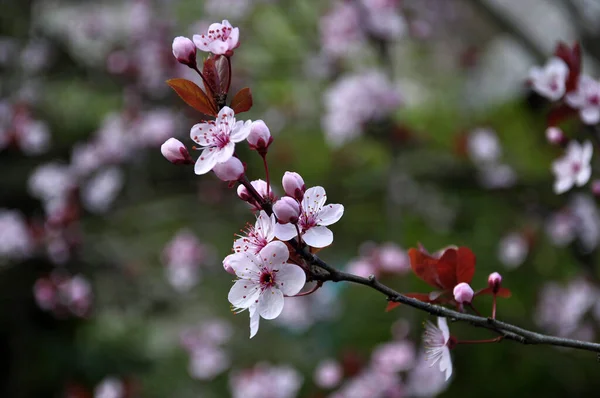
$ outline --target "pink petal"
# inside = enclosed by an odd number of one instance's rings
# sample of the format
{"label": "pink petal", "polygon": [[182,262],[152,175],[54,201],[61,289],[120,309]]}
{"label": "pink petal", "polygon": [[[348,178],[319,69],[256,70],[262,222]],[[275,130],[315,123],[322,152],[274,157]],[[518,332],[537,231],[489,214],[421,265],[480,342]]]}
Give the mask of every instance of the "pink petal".
{"label": "pink petal", "polygon": [[344,212],[344,206],[340,204],[328,204],[330,205],[325,205],[322,209],[318,214],[319,219],[318,224],[324,226],[328,226],[335,223],[340,220]]}
{"label": "pink petal", "polygon": [[190,136],[192,140],[202,146],[208,146],[211,144],[210,139],[215,134],[209,133],[209,129],[214,129],[215,128],[214,124],[210,123],[198,123],[193,126],[190,131]]}
{"label": "pink petal", "polygon": [[257,234],[268,242],[272,241],[274,237],[274,225],[275,223],[274,216],[268,216],[267,213],[261,210],[256,222],[255,226],[255,230]]}
{"label": "pink petal", "polygon": [[279,289],[271,287],[267,289],[261,294],[258,305],[258,310],[261,316],[266,319],[273,319],[280,315],[282,311],[284,304],[284,300],[283,293]]}
{"label": "pink petal", "polygon": [[224,163],[228,161],[233,155],[235,150],[235,143],[231,142],[229,142],[224,147],[217,149],[216,147],[212,150],[216,153],[215,154],[216,163]]}
{"label": "pink petal", "polygon": [[228,50],[228,46],[225,41],[217,40],[216,40],[208,44],[209,51],[216,55],[221,55],[225,54]]}
{"label": "pink petal", "polygon": [[257,310],[257,305],[254,305],[249,308],[250,322],[250,338],[254,337],[256,334],[259,328],[259,324],[260,316],[258,311]]}
{"label": "pink petal", "polygon": [[306,274],[298,265],[286,263],[281,267],[279,269],[276,276],[276,282],[281,290],[285,295],[291,296],[295,295],[302,289],[305,284],[306,280]]}
{"label": "pink petal", "polygon": [[211,148],[207,148],[202,151],[200,156],[197,160],[194,168],[195,174],[200,175],[205,174],[210,171],[214,167],[217,162],[217,151]]}
{"label": "pink petal", "polygon": [[263,266],[264,266],[270,270],[279,269],[288,260],[289,256],[289,251],[287,246],[283,242],[279,241],[273,241],[268,244],[259,252],[258,256],[261,258]]}
{"label": "pink petal", "polygon": [[231,141],[236,143],[242,141],[247,138],[250,133],[251,129],[252,122],[253,121],[249,120],[244,123],[238,122],[240,124],[236,124],[233,130],[230,135],[230,137]]}
{"label": "pink petal", "polygon": [[[193,41],[197,48],[202,51],[209,52],[210,50],[208,46],[208,44],[213,40],[206,38],[208,37],[202,38],[202,36],[200,35],[194,35],[193,37]],[[207,43],[206,45],[203,43]]]}
{"label": "pink petal", "polygon": [[322,248],[330,245],[333,241],[333,234],[331,230],[324,226],[316,226],[307,230],[302,237],[303,239],[309,246],[317,248]]}
{"label": "pink petal", "polygon": [[275,236],[276,237],[282,241],[287,241],[297,236],[297,232],[295,228],[294,225],[287,223],[289,224],[282,224],[276,223],[278,224],[275,224],[274,232]]}
{"label": "pink petal", "polygon": [[237,28],[232,29],[232,30],[227,40],[230,51],[238,47],[239,45],[239,28],[235,27]]}
{"label": "pink petal", "polygon": [[309,213],[311,212],[318,213],[321,209],[326,201],[326,192],[323,187],[318,186],[312,187],[306,190],[304,197],[302,201],[302,207],[305,213]]}
{"label": "pink petal", "polygon": [[230,290],[228,295],[228,299],[233,306],[240,308],[248,308],[255,303],[257,299],[261,296],[261,292],[259,284],[254,283],[248,280],[241,279],[236,281]]}

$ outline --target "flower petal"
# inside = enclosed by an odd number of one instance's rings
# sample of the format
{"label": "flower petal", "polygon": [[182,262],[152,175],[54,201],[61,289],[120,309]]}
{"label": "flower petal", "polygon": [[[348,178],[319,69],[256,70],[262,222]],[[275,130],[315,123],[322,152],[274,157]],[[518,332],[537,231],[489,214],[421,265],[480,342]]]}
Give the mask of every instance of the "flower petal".
{"label": "flower petal", "polygon": [[583,165],[583,167],[579,172],[576,177],[576,182],[577,186],[582,186],[586,184],[589,180],[591,176],[592,170],[591,166],[588,163],[587,165]]}
{"label": "flower petal", "polygon": [[213,40],[208,38],[204,35],[193,35],[193,41],[197,48],[201,51],[209,52],[210,51],[208,45],[208,44]]}
{"label": "flower petal", "polygon": [[279,241],[274,241],[269,243],[260,251],[258,255],[262,261],[263,266],[270,270],[282,268],[281,267],[285,264],[289,257],[289,249],[283,242]]}
{"label": "flower petal", "polygon": [[209,43],[208,46],[209,51],[216,55],[222,55],[226,53],[228,49],[228,47],[227,43],[221,40],[217,39]]}
{"label": "flower petal", "polygon": [[261,210],[256,222],[255,226],[255,230],[258,236],[264,239],[268,242],[272,241],[274,237],[274,231],[275,219],[273,215],[270,216],[269,217],[265,211]]}
{"label": "flower petal", "polygon": [[233,306],[240,308],[248,308],[256,302],[261,294],[260,285],[248,280],[241,279],[236,281],[230,290],[228,295],[228,299]]}
{"label": "flower petal", "polygon": [[580,116],[582,120],[585,124],[591,125],[596,124],[600,121],[600,108],[596,107],[585,107],[580,110]]}
{"label": "flower petal", "polygon": [[258,305],[258,310],[261,316],[266,319],[273,319],[280,315],[282,311],[284,304],[284,300],[283,293],[277,288],[272,287],[264,290],[260,297]]}
{"label": "flower petal", "polygon": [[303,287],[306,281],[306,275],[304,271],[299,266],[294,264],[286,263],[280,268],[276,275],[276,282],[283,293],[284,294],[290,296],[296,295]]}
{"label": "flower petal", "polygon": [[330,205],[325,205],[322,209],[318,214],[318,220],[317,225],[328,226],[335,223],[340,220],[344,212],[344,206],[340,204],[328,204]]}
{"label": "flower petal", "polygon": [[324,226],[315,226],[307,230],[302,237],[303,239],[309,246],[317,248],[322,248],[330,245],[333,241],[333,234],[331,230]]}
{"label": "flower petal", "polygon": [[259,266],[261,263],[259,258],[253,254],[248,252],[242,252],[240,253],[235,253],[227,257],[228,263],[234,270],[239,278],[244,279],[257,280],[259,279],[260,271]]}
{"label": "flower petal", "polygon": [[214,123],[209,122],[200,123],[196,124],[191,128],[190,133],[190,138],[195,142],[202,146],[209,146],[211,143],[211,139],[214,135],[210,130],[215,128]]}
{"label": "flower petal", "polygon": [[574,183],[574,179],[569,176],[565,177],[562,177],[557,179],[555,182],[553,187],[555,194],[561,194],[571,189]]}
{"label": "flower petal", "polygon": [[318,213],[321,209],[326,201],[326,192],[323,187],[318,186],[312,187],[306,190],[304,197],[302,201],[302,208],[305,213]]}
{"label": "flower petal", "polygon": [[284,224],[276,223],[274,228],[274,232],[275,236],[276,237],[282,241],[287,241],[293,238],[297,235],[297,232],[293,224]]}
{"label": "flower petal", "polygon": [[252,120],[247,121],[242,123],[236,124],[233,129],[230,135],[231,141],[236,143],[242,141],[247,138],[251,130]]}
{"label": "flower petal", "polygon": [[217,151],[212,148],[207,148],[202,151],[200,156],[197,160],[194,168],[195,174],[200,175],[205,174],[211,170],[216,165],[217,161]]}
{"label": "flower petal", "polygon": [[592,158],[593,152],[593,147],[592,142],[588,140],[583,143],[581,157],[581,161],[585,166],[585,164],[589,164]]}
{"label": "flower petal", "polygon": [[237,28],[233,28],[227,39],[228,46],[230,50],[234,49],[239,46],[239,28],[235,27]]}
{"label": "flower petal", "polygon": [[438,317],[438,328],[442,331],[444,338],[445,342],[449,341],[450,335],[446,317]]}
{"label": "flower petal", "polygon": [[257,305],[252,305],[254,306],[249,307],[250,322],[250,338],[254,337],[256,334],[259,328],[259,324],[260,316],[258,311],[257,310]]}

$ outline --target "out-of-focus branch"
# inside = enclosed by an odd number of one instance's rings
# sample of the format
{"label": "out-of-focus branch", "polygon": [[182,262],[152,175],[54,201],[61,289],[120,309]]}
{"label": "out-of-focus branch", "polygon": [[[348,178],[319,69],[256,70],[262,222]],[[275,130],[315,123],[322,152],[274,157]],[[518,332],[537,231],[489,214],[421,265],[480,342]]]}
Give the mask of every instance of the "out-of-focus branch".
{"label": "out-of-focus branch", "polygon": [[491,20],[502,30],[508,33],[528,51],[536,58],[538,62],[542,63],[547,59],[548,55],[539,45],[532,40],[528,34],[524,31],[513,21],[505,14],[501,11],[497,9],[486,0],[464,0],[474,8]]}
{"label": "out-of-focus branch", "polygon": [[[295,239],[288,241],[311,267],[309,275],[310,280],[320,282],[330,281],[335,282],[349,282],[369,287],[384,294],[388,301],[398,302],[436,316],[445,317],[457,321],[465,322],[477,327],[482,327],[497,333],[505,339],[511,340],[528,345],[549,345],[580,349],[600,353],[600,344],[546,335],[524,329],[511,324],[493,319],[459,312],[437,305],[430,304],[404,295],[381,283],[372,275],[366,278],[340,271],[329,265],[313,253],[309,252]],[[268,215],[272,215],[272,207],[252,186],[244,176],[240,181]]]}

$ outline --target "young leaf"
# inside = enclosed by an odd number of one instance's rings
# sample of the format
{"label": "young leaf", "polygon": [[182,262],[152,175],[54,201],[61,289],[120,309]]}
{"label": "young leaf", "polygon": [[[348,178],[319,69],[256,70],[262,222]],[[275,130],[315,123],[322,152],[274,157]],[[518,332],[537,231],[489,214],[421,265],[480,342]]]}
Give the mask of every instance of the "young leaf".
{"label": "young leaf", "polygon": [[175,79],[171,79],[166,82],[188,105],[200,112],[212,116],[217,116],[218,110],[209,88],[208,89],[210,95],[208,95],[199,87],[194,83],[185,79],[177,78]]}
{"label": "young leaf", "polygon": [[456,276],[456,280],[457,284],[462,282],[470,284],[474,275],[475,271],[476,258],[473,252],[467,247],[459,247],[457,251],[457,259]]}
{"label": "young leaf", "polygon": [[251,109],[253,103],[252,96],[251,92],[249,88],[243,88],[235,95],[231,102],[231,106],[230,107],[234,110],[235,114],[245,112]]}

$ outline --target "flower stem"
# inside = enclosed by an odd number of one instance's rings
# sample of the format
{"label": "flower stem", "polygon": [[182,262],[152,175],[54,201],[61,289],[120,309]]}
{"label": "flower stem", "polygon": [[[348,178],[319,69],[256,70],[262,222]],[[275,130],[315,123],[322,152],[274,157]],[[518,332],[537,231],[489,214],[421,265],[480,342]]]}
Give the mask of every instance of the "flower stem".
{"label": "flower stem", "polygon": [[270,197],[270,179],[268,165],[266,159],[266,154],[263,154],[262,157],[266,175],[267,189],[267,198]]}
{"label": "flower stem", "polygon": [[299,293],[293,296],[284,296],[287,297],[300,297],[309,295],[313,293],[319,289],[322,285],[323,283],[322,281],[318,281],[312,289],[306,292]]}
{"label": "flower stem", "polygon": [[456,344],[477,344],[494,343],[499,342],[502,340],[504,336],[499,336],[497,337],[492,339],[478,340],[458,340],[457,339]]}
{"label": "flower stem", "polygon": [[496,294],[493,294],[493,302],[492,315],[492,319],[495,319],[496,317]]}

